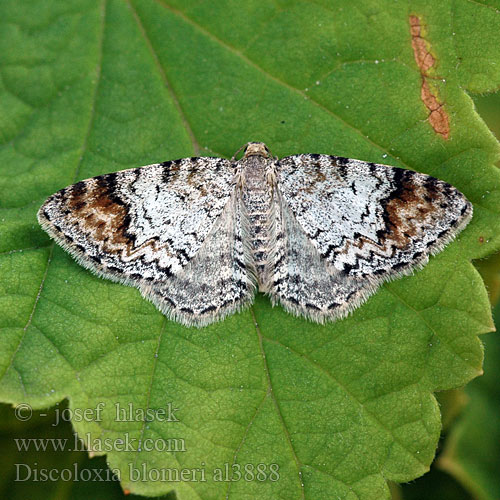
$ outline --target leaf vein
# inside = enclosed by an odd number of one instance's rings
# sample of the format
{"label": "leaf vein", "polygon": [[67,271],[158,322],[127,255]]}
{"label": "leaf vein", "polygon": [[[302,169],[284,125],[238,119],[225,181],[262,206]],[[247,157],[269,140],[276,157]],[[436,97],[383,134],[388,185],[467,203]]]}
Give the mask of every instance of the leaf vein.
{"label": "leaf vein", "polygon": [[399,444],[405,450],[409,453],[411,457],[415,459],[423,465],[427,465],[423,461],[416,458],[394,434],[392,430],[383,423],[377,416],[367,409],[365,405],[355,394],[350,391],[346,385],[336,378],[333,374],[320,364],[314,361],[308,356],[296,350],[292,347],[284,345],[280,341],[266,337],[266,340],[282,347],[294,353],[298,356],[308,361],[312,366],[317,368],[329,378],[350,397],[354,401],[359,404],[362,409],[380,426],[380,428],[388,432],[392,437],[394,442]]}
{"label": "leaf vein", "polygon": [[305,500],[305,493],[301,469],[303,466],[296,453],[287,427],[278,402],[274,394],[270,374],[268,363],[263,344],[263,336],[255,316],[254,309],[252,305],[251,312],[259,342],[259,347],[262,355],[264,368],[268,385],[268,392],[271,397],[273,402],[287,441],[289,445],[297,470],[298,477],[301,490],[301,498]]}
{"label": "leaf vein", "polygon": [[[87,128],[83,140],[80,157],[76,166],[73,178],[73,182],[77,179],[80,169],[84,153],[87,147],[88,140],[94,119],[95,111],[95,104],[97,96],[102,67],[103,45],[105,25],[106,5],[106,0],[102,0],[101,7],[101,19],[102,24],[100,36],[100,50],[96,67],[96,81],[92,97],[92,104],[90,116]],[[15,357],[21,346],[26,335],[27,330],[31,324],[37,307],[40,300],[51,262],[55,243],[53,242],[50,246],[49,254],[44,272],[33,307],[17,346],[13,353],[5,371],[0,377],[1,380],[13,365]]]}
{"label": "leaf vein", "polygon": [[200,151],[200,147],[196,139],[193,131],[188,121],[185,113],[177,96],[176,95],[163,67],[140,18],[137,12],[134,8],[129,0],[127,0],[127,4],[132,13],[141,33],[142,36],[150,52],[164,84],[180,117],[186,131],[192,143],[195,154],[199,155]]}
{"label": "leaf vein", "polygon": [[308,100],[317,107],[328,114],[333,117],[344,125],[352,130],[363,139],[396,161],[401,162],[408,170],[413,168],[404,162],[400,157],[395,158],[393,154],[383,146],[371,139],[358,128],[339,115],[334,112],[322,104],[300,89],[292,85],[267,71],[239,50],[219,38],[207,29],[190,18],[180,11],[167,4],[161,0],[154,0],[163,7],[169,10],[200,31],[221,46],[261,73],[275,82]]}

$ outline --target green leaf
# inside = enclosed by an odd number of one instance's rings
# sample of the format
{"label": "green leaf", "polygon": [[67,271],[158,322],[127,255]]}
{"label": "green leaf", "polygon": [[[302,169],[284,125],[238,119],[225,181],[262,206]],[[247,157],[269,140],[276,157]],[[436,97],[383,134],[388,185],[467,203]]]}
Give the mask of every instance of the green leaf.
{"label": "green leaf", "polygon": [[[386,480],[408,481],[424,473],[431,463],[440,431],[440,417],[433,391],[461,386],[481,372],[482,350],[477,335],[493,329],[486,291],[471,261],[499,249],[499,173],[492,165],[500,154],[497,142],[477,114],[466,91],[492,90],[500,85],[499,35],[495,8],[467,0],[407,3],[391,1],[339,2],[204,2],[172,0],[76,0],[61,2],[4,0],[0,8],[0,118],[0,329],[0,398],[9,403],[26,402],[42,408],[68,397],[71,410],[104,408],[100,415],[72,421],[80,435],[103,439],[155,440],[172,445],[176,451],[108,451],[107,461],[122,472],[122,486],[136,493],[158,495],[175,489],[178,498],[389,498]],[[386,285],[350,318],[321,327],[290,316],[260,295],[251,309],[205,329],[187,329],[167,320],[135,290],[94,277],[49,240],[36,223],[35,213],[46,196],[76,180],[115,170],[201,153],[229,157],[247,140],[264,140],[276,156],[304,152],[329,153],[410,168],[444,179],[463,191],[474,204],[474,219],[458,239],[417,274]],[[208,480],[134,481],[128,472],[144,464],[151,480],[157,472],[202,469]],[[173,410],[178,421],[149,420],[117,421],[115,411],[131,403],[134,409]],[[214,470],[225,466],[243,471],[239,481],[214,481]],[[419,45],[432,54],[433,65],[424,71],[413,53]],[[429,119],[431,96],[442,105]],[[271,464],[279,466],[279,480],[271,481]],[[418,20],[420,35],[411,32],[411,20]],[[259,463],[265,468],[257,479],[255,469]]]}

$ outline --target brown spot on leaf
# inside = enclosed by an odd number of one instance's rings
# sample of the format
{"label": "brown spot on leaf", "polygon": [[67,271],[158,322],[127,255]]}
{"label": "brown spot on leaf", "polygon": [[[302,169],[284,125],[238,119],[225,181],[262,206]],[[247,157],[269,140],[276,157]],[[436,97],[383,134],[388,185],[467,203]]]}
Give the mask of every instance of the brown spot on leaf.
{"label": "brown spot on leaf", "polygon": [[422,36],[422,28],[420,24],[420,19],[415,15],[410,15],[409,19],[410,25],[410,30],[412,38],[412,45],[416,62],[422,74],[424,74],[435,64],[435,59],[429,51],[428,45],[426,41]]}
{"label": "brown spot on leaf", "polygon": [[479,243],[482,244],[484,243],[484,238],[485,237],[481,236],[479,238]]}
{"label": "brown spot on leaf", "polygon": [[435,132],[443,136],[444,139],[448,139],[450,130],[448,116],[444,109],[443,104],[438,102],[436,96],[432,94],[426,79],[424,78],[422,82],[421,95],[422,100],[430,112],[429,121]]}
{"label": "brown spot on leaf", "polygon": [[423,29],[420,18],[414,14],[409,16],[410,31],[412,39],[412,46],[416,63],[419,69],[422,78],[421,95],[421,99],[424,104],[430,113],[428,119],[430,124],[435,132],[440,135],[446,140],[449,138],[450,130],[448,114],[446,112],[443,104],[438,101],[437,91],[432,91],[428,82],[429,76],[429,70],[435,65],[436,61],[435,57],[431,53],[431,46],[424,36]]}

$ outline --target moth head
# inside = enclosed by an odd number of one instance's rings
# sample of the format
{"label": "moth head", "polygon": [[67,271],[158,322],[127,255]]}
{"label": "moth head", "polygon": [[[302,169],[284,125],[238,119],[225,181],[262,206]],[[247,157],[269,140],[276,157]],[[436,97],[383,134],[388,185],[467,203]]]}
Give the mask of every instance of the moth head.
{"label": "moth head", "polygon": [[247,158],[251,156],[257,156],[270,157],[271,155],[269,150],[265,144],[261,142],[249,142],[245,148],[244,154],[244,158]]}

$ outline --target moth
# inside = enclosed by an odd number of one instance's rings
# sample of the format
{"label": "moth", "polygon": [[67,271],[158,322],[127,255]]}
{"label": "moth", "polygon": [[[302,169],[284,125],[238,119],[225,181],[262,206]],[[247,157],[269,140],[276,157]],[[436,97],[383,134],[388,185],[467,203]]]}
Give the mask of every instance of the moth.
{"label": "moth", "polygon": [[252,304],[257,289],[291,313],[321,323],[343,317],[363,303],[383,282],[408,274],[427,263],[430,256],[442,250],[468,223],[472,216],[472,204],[454,186],[433,177],[409,170],[324,154],[298,154],[279,159],[272,156],[264,143],[251,142],[245,145],[241,160],[206,157],[185,158],[99,176],[78,182],[51,195],[38,211],[38,219],[44,230],[82,265],[100,276],[137,288],[168,317],[185,325],[205,326]]}

